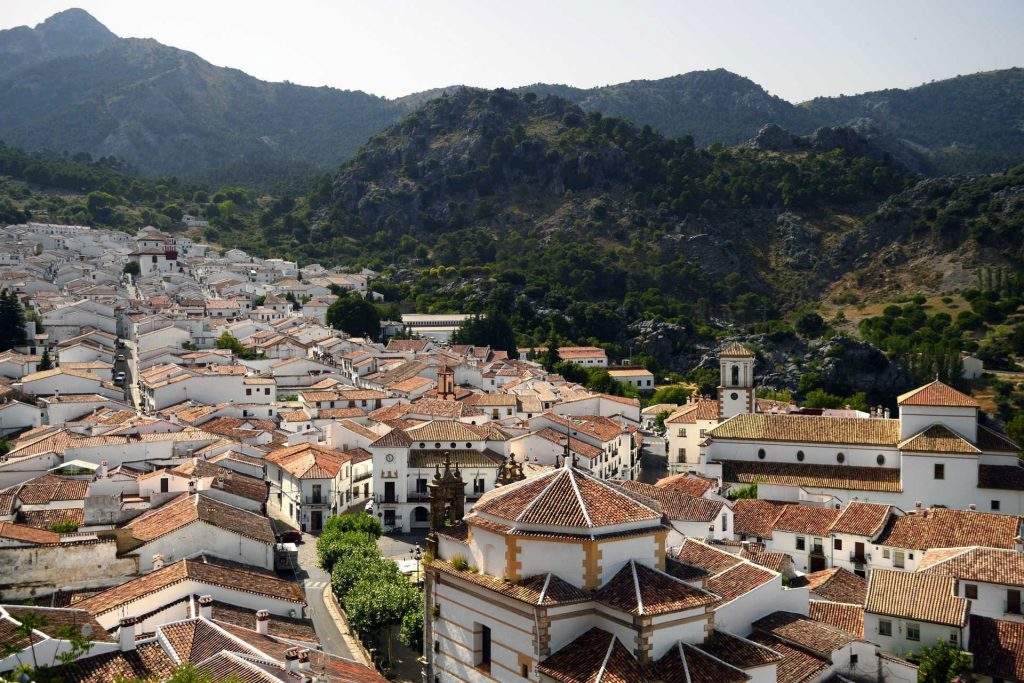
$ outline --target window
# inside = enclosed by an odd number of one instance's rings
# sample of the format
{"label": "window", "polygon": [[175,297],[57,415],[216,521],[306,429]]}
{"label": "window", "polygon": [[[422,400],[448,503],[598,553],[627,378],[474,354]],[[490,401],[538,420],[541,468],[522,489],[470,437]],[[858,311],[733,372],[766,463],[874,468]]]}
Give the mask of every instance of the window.
{"label": "window", "polygon": [[528,664],[521,664],[521,670],[520,674],[522,678],[529,678],[529,674],[530,670]]}
{"label": "window", "polygon": [[436,653],[440,653],[441,649],[439,640],[435,640],[434,645],[434,652]]}
{"label": "window", "polygon": [[457,448],[457,444],[453,442],[453,443],[450,444],[450,446],[452,449],[456,449]]}
{"label": "window", "polygon": [[805,456],[804,452],[801,450],[796,452],[796,459],[801,462],[804,460]]}
{"label": "window", "polygon": [[1001,501],[995,499],[990,501],[990,509],[993,511],[999,511],[1001,506]]}
{"label": "window", "polygon": [[934,479],[939,480],[945,480],[945,465],[941,463],[935,463],[934,466]]}
{"label": "window", "polygon": [[686,456],[686,449],[684,448],[679,448],[678,451],[678,460],[680,463],[685,462]]}
{"label": "window", "polygon": [[474,493],[481,493],[485,491],[485,480],[482,478],[474,479]]}
{"label": "window", "polygon": [[738,365],[733,365],[731,368],[731,382],[732,386],[739,386],[739,372],[740,370]]}
{"label": "window", "polygon": [[246,388],[246,394],[247,396],[251,396],[252,394],[252,389],[250,388]]}
{"label": "window", "polygon": [[322,499],[322,485],[318,484],[314,484],[312,487],[312,503],[320,503]]}
{"label": "window", "polygon": [[893,563],[894,567],[899,568],[905,568],[905,555],[903,551],[896,550],[893,554]]}
{"label": "window", "polygon": [[472,448],[472,444],[470,443],[466,443],[466,447],[467,449],[471,449]]}
{"label": "window", "polygon": [[427,493],[427,479],[423,478],[418,478],[416,481],[416,493],[424,494]]}
{"label": "window", "polygon": [[842,550],[842,539],[838,538],[834,539],[834,549],[837,550]]}
{"label": "window", "polygon": [[879,620],[878,627],[878,631],[879,635],[886,636],[892,636],[892,622],[888,620]]}
{"label": "window", "polygon": [[757,453],[757,457],[762,460],[766,458],[766,453],[765,449],[761,448],[759,448]]}
{"label": "window", "polygon": [[858,663],[858,658],[859,660],[858,654],[854,653],[850,655],[850,666],[853,667],[857,665]]}
{"label": "window", "polygon": [[437,442],[436,441],[434,445],[435,449],[440,449],[441,447],[441,443]]}
{"label": "window", "polygon": [[840,464],[844,463],[845,459],[845,457],[844,453],[840,452],[838,452],[836,458],[838,463]]}
{"label": "window", "polygon": [[679,428],[677,433],[678,437],[686,437],[686,428]]}
{"label": "window", "polygon": [[950,631],[949,642],[954,645],[958,645],[959,641],[958,637],[958,633],[955,631]]}
{"label": "window", "polygon": [[474,665],[485,670],[489,670],[491,662],[491,629],[487,626],[477,623],[474,626]]}
{"label": "window", "polygon": [[801,536],[797,536],[795,544],[797,550],[805,550],[806,544],[806,539]]}
{"label": "window", "polygon": [[721,519],[721,530],[724,532],[728,531],[728,517],[724,514]]}
{"label": "window", "polygon": [[964,597],[971,600],[977,599],[978,593],[978,586],[974,584],[964,584]]}
{"label": "window", "polygon": [[914,641],[920,641],[920,624],[913,622],[908,622],[906,625],[906,634],[907,640]]}
{"label": "window", "polygon": [[884,454],[880,454],[876,457],[876,461],[879,466],[880,466],[884,465],[886,461]]}

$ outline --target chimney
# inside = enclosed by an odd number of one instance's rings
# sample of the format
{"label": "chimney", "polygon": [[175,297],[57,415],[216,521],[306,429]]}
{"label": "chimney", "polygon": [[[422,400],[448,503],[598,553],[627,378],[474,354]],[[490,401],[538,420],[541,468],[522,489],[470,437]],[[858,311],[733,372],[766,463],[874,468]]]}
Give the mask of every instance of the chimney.
{"label": "chimney", "polygon": [[153,570],[155,571],[161,569],[165,566],[164,558],[162,554],[154,554],[152,558]]}
{"label": "chimney", "polygon": [[107,459],[103,459],[100,463],[97,473],[97,479],[105,478],[109,476],[108,463]]}
{"label": "chimney", "polygon": [[887,407],[883,409],[883,417],[887,419],[890,417],[890,411],[888,407]]}
{"label": "chimney", "polygon": [[968,505],[968,509],[972,511],[974,511],[977,509],[976,504],[972,503]]}
{"label": "chimney", "polygon": [[119,638],[120,650],[124,652],[130,651],[135,649],[135,635],[137,619],[133,617],[122,617],[119,623]]}
{"label": "chimney", "polygon": [[255,630],[260,634],[267,635],[269,630],[269,610],[262,609],[256,612],[256,626]]}
{"label": "chimney", "polygon": [[188,484],[189,494],[196,494],[196,482],[195,478],[190,478]]}
{"label": "chimney", "polygon": [[298,661],[300,649],[296,647],[285,650],[285,663],[286,671],[290,673],[298,673],[299,669]]}
{"label": "chimney", "polygon": [[204,595],[199,597],[198,601],[199,607],[199,616],[207,620],[212,620],[212,609],[213,597],[210,595]]}

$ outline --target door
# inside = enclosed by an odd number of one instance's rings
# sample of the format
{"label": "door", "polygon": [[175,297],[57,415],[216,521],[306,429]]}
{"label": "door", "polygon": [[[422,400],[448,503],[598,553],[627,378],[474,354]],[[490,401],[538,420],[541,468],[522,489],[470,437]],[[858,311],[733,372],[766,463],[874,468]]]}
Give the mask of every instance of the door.
{"label": "door", "polygon": [[854,555],[854,561],[859,564],[864,563],[865,559],[865,546],[863,542],[855,542]]}
{"label": "door", "polygon": [[826,559],[824,555],[812,552],[809,556],[810,566],[810,572],[816,572],[826,569]]}
{"label": "door", "polygon": [[392,528],[395,526],[396,516],[395,510],[391,509],[392,510],[384,510],[383,523],[384,528]]}
{"label": "door", "polygon": [[1007,591],[1007,613],[1012,614],[1021,614],[1021,590],[1011,589]]}
{"label": "door", "polygon": [[311,532],[316,533],[322,530],[322,511],[311,511]]}

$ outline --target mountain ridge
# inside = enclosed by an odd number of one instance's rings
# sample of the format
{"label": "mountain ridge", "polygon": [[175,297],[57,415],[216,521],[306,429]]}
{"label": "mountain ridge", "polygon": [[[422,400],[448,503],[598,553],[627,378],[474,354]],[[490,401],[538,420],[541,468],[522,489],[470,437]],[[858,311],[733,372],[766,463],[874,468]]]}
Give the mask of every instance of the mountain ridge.
{"label": "mountain ridge", "polygon": [[[291,175],[305,175],[337,167],[376,133],[437,96],[461,86],[438,88],[389,99],[359,91],[262,81],[236,68],[215,66],[198,55],[148,39],[119,38],[84,10],[72,9],[56,14],[33,28],[25,26],[0,31],[0,96],[10,105],[0,112],[0,139],[25,148],[88,153],[96,157],[115,155],[147,174],[176,174],[203,180],[237,180],[257,183],[288,168]],[[893,88],[848,96],[822,97],[795,104],[772,94],[749,78],[721,69],[694,71],[659,79],[640,79],[594,88],[538,83],[510,90],[563,97],[587,111],[622,117],[672,137],[691,136],[698,145],[743,143],[769,123],[801,135],[865,119],[903,146],[917,148],[929,173],[990,172],[1024,159],[1024,125],[1018,112],[1024,110],[1024,69],[1015,68],[952,78],[907,89]]]}

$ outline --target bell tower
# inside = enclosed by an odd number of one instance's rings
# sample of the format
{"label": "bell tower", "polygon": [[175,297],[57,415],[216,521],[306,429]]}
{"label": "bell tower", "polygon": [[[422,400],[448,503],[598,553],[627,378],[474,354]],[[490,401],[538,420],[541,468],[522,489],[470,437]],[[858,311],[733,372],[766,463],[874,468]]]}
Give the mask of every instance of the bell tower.
{"label": "bell tower", "polygon": [[754,354],[742,344],[731,342],[719,353],[720,373],[720,384],[717,390],[720,417],[724,419],[742,413],[752,413],[756,411],[756,403],[754,383]]}
{"label": "bell tower", "polygon": [[458,525],[465,514],[465,486],[457,461],[453,471],[450,451],[445,451],[443,472],[439,464],[435,469],[435,475],[427,485],[430,505],[430,528],[427,538],[427,549],[436,555],[438,543],[436,531]]}

